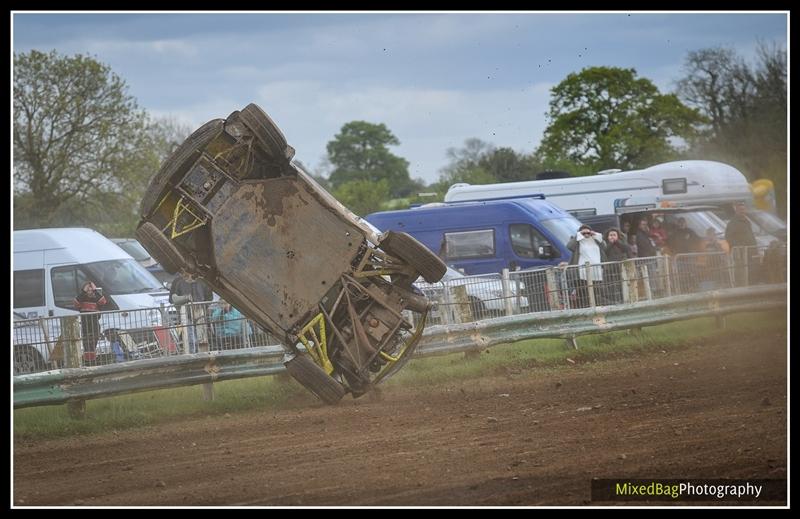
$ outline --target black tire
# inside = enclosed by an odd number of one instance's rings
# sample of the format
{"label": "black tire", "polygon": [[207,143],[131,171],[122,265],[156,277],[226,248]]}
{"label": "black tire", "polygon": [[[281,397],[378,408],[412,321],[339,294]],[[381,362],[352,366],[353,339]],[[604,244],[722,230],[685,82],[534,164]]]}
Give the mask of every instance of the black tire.
{"label": "black tire", "polygon": [[402,232],[389,231],[383,240],[381,241],[380,246],[384,251],[405,261],[415,269],[429,283],[434,283],[439,281],[444,275],[447,269],[446,265],[442,260],[426,247],[414,238],[406,233]]}
{"label": "black tire", "polygon": [[173,242],[168,239],[152,222],[146,222],[137,229],[136,234],[138,240],[152,256],[168,273],[173,274],[181,270],[193,271],[196,270],[196,264],[192,258],[186,256],[177,249]]}
{"label": "black tire", "polygon": [[193,162],[198,158],[204,147],[223,131],[225,121],[221,119],[215,119],[206,123],[194,132],[163,162],[157,174],[151,179],[140,206],[140,214],[144,218],[150,215],[163,196],[170,181],[175,181],[174,176],[185,164]]}
{"label": "black tire", "polygon": [[287,162],[293,158],[295,151],[287,142],[284,136],[280,130],[271,119],[258,105],[251,103],[238,113],[238,117],[246,127],[252,131],[255,136],[272,156],[276,158],[285,158]]}
{"label": "black tire", "polygon": [[287,371],[291,376],[307,389],[313,393],[325,403],[329,405],[334,405],[338,403],[346,393],[344,386],[331,377],[319,366],[308,357],[302,354],[298,354],[284,365]]}

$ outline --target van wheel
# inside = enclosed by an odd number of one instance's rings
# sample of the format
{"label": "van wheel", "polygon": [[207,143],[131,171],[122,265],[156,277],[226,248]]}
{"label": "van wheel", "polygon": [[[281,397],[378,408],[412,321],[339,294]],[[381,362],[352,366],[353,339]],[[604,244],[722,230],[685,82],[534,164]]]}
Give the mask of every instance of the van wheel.
{"label": "van wheel", "polygon": [[184,255],[177,248],[152,222],[146,222],[137,229],[136,234],[137,238],[141,243],[163,267],[168,273],[173,274],[181,270],[192,271],[196,270],[196,265],[193,259]]}
{"label": "van wheel", "polygon": [[160,201],[168,184],[177,182],[176,173],[180,172],[181,168],[193,162],[198,158],[204,147],[223,131],[224,119],[215,119],[206,123],[190,135],[163,163],[158,172],[150,182],[140,205],[140,214],[144,218],[150,215]]}
{"label": "van wheel", "polygon": [[307,389],[313,393],[325,403],[330,405],[334,405],[338,403],[346,393],[344,386],[331,377],[320,367],[309,358],[302,354],[298,354],[293,358],[284,364],[288,373]]}
{"label": "van wheel", "polygon": [[386,237],[381,241],[380,246],[384,251],[405,261],[421,274],[428,283],[434,283],[439,281],[444,275],[447,268],[444,262],[426,247],[414,238],[406,233],[402,232],[388,231]]}
{"label": "van wheel", "polygon": [[14,375],[28,374],[43,370],[46,366],[41,354],[34,348],[26,345],[27,346],[19,346],[14,348]]}
{"label": "van wheel", "polygon": [[272,120],[260,107],[255,104],[251,103],[239,112],[238,116],[245,126],[252,131],[255,136],[272,156],[277,158],[282,157],[289,161],[293,158],[295,151],[293,147],[289,146],[284,136]]}

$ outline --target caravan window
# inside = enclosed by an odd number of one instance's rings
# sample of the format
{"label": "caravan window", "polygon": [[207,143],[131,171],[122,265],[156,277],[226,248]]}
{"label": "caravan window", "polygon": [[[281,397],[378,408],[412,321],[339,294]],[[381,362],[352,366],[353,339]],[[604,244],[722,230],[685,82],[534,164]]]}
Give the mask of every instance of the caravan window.
{"label": "caravan window", "polygon": [[513,252],[522,258],[528,258],[539,259],[539,248],[550,244],[548,240],[536,229],[532,226],[528,224],[512,224],[508,226]]}
{"label": "caravan window", "polygon": [[674,194],[682,194],[687,193],[687,178],[674,178],[672,179],[663,179],[662,184],[662,188],[663,194],[667,195]]}
{"label": "caravan window", "polygon": [[14,301],[14,308],[25,308],[45,306],[44,283],[44,269],[34,269],[30,270],[14,271],[14,285],[13,289]]}
{"label": "caravan window", "polygon": [[495,250],[494,229],[483,230],[462,232],[445,233],[446,254],[448,259],[460,259],[490,257],[495,257]]}

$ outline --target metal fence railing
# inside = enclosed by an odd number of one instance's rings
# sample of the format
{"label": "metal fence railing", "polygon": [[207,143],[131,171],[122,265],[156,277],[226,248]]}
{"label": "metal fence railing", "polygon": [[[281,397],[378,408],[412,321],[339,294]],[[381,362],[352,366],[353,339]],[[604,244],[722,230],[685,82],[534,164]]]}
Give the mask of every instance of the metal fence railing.
{"label": "metal fence railing", "polygon": [[[478,321],[496,317],[550,311],[561,311],[626,304],[728,288],[787,282],[786,245],[779,246],[735,248],[732,252],[696,253],[635,259],[591,265],[573,265],[489,275],[452,278],[435,284],[421,283],[415,284],[434,304],[427,323],[447,325]],[[77,318],[53,317],[14,321],[14,374],[33,373],[65,367],[85,367],[206,351],[232,350],[280,344],[278,340],[223,302],[206,302],[146,309],[82,314]]]}

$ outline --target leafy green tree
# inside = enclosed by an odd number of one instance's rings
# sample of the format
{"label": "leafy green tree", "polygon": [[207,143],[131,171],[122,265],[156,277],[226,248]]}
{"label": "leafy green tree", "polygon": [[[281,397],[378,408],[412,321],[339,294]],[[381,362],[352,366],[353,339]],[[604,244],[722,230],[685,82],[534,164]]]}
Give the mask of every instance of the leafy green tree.
{"label": "leafy green tree", "polygon": [[331,186],[335,192],[346,183],[360,181],[376,183],[385,180],[388,187],[390,196],[397,197],[407,196],[414,188],[408,172],[408,161],[393,154],[387,147],[399,145],[399,141],[384,124],[374,124],[362,121],[353,121],[344,125],[338,134],[327,144],[328,160],[334,168],[329,178]]}
{"label": "leafy green tree", "polygon": [[448,186],[458,182],[479,183],[492,183],[497,180],[480,165],[481,160],[488,154],[493,152],[495,148],[492,144],[477,138],[470,138],[465,140],[463,147],[459,148],[451,147],[446,150],[446,155],[451,162],[440,171],[440,181],[436,185],[438,189],[441,185],[446,192]]}
{"label": "leafy green tree", "polygon": [[785,214],[787,182],[787,136],[788,126],[787,81],[787,55],[784,49],[775,45],[759,43],[755,64],[749,64],[731,49],[719,47],[689,52],[684,65],[685,75],[678,83],[678,95],[689,105],[697,108],[708,120],[707,128],[693,143],[691,154],[696,157],[723,161],[734,165],[752,180],[768,177],[775,185],[780,213]]}
{"label": "leafy green tree", "polygon": [[696,133],[696,126],[704,120],[697,111],[682,104],[674,94],[662,94],[650,80],[637,77],[634,69],[592,67],[570,75],[553,88],[548,115],[549,123],[536,156],[545,164],[562,164],[569,162],[576,164],[580,170],[594,171],[612,168],[630,169],[644,167],[677,157],[678,151],[672,144],[677,139],[690,140]]}
{"label": "leafy green tree", "polygon": [[377,181],[361,180],[353,180],[342,184],[331,193],[343,204],[359,216],[365,216],[380,209],[382,204],[390,198],[390,190],[388,181],[385,178]]}
{"label": "leafy green tree", "polygon": [[147,180],[158,168],[160,160],[157,136],[145,113],[128,93],[124,81],[107,66],[86,55],[62,56],[53,51],[47,54],[34,50],[26,54],[14,54],[13,103],[13,138],[14,212],[15,228],[75,225],[84,225],[111,233],[123,232],[123,227],[130,227],[143,188]]}
{"label": "leafy green tree", "polygon": [[541,164],[534,156],[521,154],[516,152],[510,148],[503,147],[496,149],[489,153],[482,156],[478,163],[481,168],[494,178],[496,182],[509,182],[529,180],[534,180],[537,172],[542,170]]}

